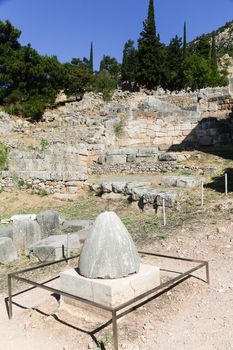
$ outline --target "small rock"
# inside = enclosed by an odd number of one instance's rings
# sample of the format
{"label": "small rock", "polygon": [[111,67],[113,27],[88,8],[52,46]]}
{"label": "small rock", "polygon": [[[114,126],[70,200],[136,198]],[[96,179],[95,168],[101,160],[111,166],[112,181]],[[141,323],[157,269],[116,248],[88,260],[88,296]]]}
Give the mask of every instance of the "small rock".
{"label": "small rock", "polygon": [[225,234],[226,232],[226,228],[224,227],[218,227],[217,229],[217,233],[221,234]]}

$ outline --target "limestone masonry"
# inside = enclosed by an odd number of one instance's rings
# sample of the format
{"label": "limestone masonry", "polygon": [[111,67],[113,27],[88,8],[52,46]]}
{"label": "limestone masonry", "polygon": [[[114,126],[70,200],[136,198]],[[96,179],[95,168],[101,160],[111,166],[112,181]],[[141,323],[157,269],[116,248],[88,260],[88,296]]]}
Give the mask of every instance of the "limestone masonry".
{"label": "limestone masonry", "polygon": [[35,125],[18,118],[13,118],[5,113],[0,112],[0,135],[2,144],[9,147],[8,161],[0,178],[0,186],[9,191],[17,184],[36,190],[43,189],[60,199],[68,200],[74,198],[91,175],[122,172],[127,174],[154,173],[162,171],[173,171],[185,157],[185,153],[173,153],[197,149],[203,150],[212,148],[216,150],[232,146],[232,123],[231,116],[233,101],[231,86],[223,88],[208,88],[195,92],[166,93],[161,89],[149,95],[143,92],[133,93],[117,91],[110,102],[104,102],[101,94],[87,93],[80,102],[72,102],[45,112],[42,123]]}

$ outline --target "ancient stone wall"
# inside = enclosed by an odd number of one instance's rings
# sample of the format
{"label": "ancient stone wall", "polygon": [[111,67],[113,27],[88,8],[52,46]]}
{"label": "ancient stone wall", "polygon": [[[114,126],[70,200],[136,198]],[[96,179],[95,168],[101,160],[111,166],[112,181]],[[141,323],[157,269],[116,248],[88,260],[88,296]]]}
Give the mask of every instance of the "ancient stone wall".
{"label": "ancient stone wall", "polygon": [[211,148],[217,150],[224,146],[232,147],[232,123],[230,118],[233,102],[232,96],[229,88],[209,88],[194,92],[165,93],[162,89],[149,95],[145,93],[116,92],[112,101],[105,103],[100,94],[96,95],[92,93],[85,96],[82,101],[69,103],[63,106],[45,113],[43,122],[35,126],[28,122],[12,119],[4,113],[0,115],[0,132],[3,141],[10,149],[7,172],[3,172],[0,181],[0,186],[10,189],[19,179],[36,189],[42,188],[51,193],[77,193],[90,174],[96,173],[115,172],[138,173],[163,171],[165,164],[160,164],[165,160],[176,160],[163,158],[165,152],[200,149],[205,151]]}

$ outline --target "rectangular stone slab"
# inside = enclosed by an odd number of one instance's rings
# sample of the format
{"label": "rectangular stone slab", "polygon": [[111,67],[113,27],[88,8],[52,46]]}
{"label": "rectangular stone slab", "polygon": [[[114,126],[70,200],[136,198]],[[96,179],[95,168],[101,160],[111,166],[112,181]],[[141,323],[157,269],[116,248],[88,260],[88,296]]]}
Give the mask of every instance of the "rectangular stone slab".
{"label": "rectangular stone slab", "polygon": [[[68,270],[60,273],[61,283],[61,290],[74,295],[102,304],[106,306],[115,307],[130,300],[151,289],[154,288],[160,284],[160,270],[158,267],[149,265],[141,264],[138,274],[133,274],[127,277],[118,279],[89,279],[82,276],[74,269]],[[75,305],[74,300],[67,298],[63,298],[64,302],[68,304]],[[78,307],[81,303],[77,303]]]}

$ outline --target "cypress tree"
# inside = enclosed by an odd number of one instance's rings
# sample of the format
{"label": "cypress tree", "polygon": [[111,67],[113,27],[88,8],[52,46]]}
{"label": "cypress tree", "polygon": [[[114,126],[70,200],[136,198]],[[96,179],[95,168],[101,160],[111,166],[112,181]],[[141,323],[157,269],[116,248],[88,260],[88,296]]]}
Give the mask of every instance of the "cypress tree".
{"label": "cypress tree", "polygon": [[93,43],[91,42],[90,54],[89,63],[90,69],[93,74]]}
{"label": "cypress tree", "polygon": [[216,44],[215,37],[215,33],[213,33],[212,36],[211,53],[211,64],[213,71],[217,72],[216,71],[218,70],[217,59]]}
{"label": "cypress tree", "polygon": [[186,25],[186,21],[184,22],[184,26],[183,41],[183,55],[185,59],[187,52],[187,36]]}
{"label": "cypress tree", "polygon": [[145,86],[149,89],[153,89],[159,86],[161,82],[162,78],[162,74],[163,54],[163,49],[161,44],[156,33],[156,29],[154,11],[154,0],[149,1],[148,15],[147,19],[143,24],[143,30],[140,34],[140,37],[138,41],[138,61],[136,81],[139,85]]}

